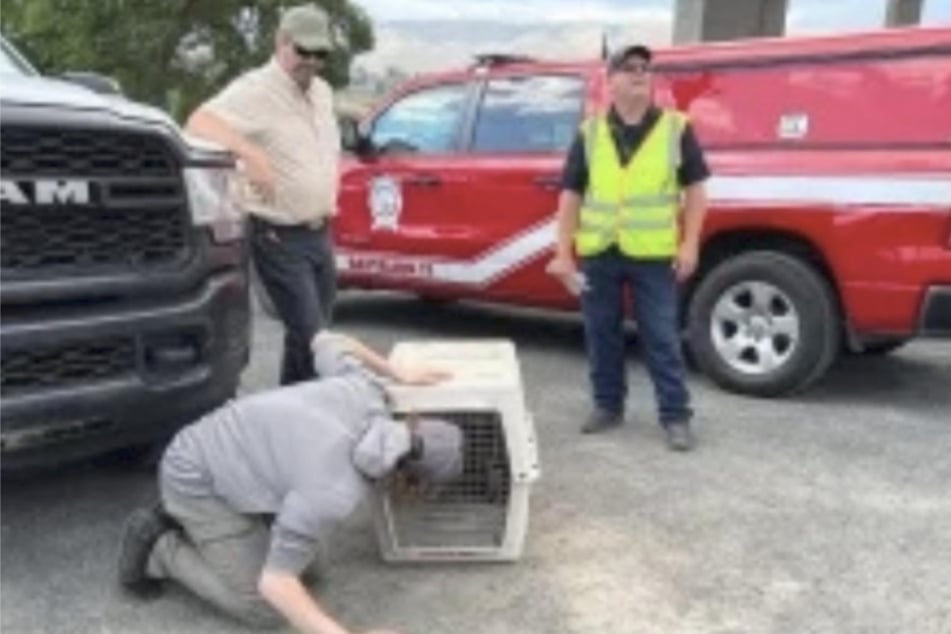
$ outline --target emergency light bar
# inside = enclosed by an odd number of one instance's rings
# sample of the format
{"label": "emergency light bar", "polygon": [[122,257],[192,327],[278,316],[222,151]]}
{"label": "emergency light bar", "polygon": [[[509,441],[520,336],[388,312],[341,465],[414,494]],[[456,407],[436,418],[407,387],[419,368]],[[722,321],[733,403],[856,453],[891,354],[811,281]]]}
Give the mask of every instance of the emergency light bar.
{"label": "emergency light bar", "polygon": [[490,67],[524,63],[532,63],[538,61],[533,58],[526,56],[512,54],[496,53],[490,53],[486,54],[476,55],[476,66],[485,67]]}

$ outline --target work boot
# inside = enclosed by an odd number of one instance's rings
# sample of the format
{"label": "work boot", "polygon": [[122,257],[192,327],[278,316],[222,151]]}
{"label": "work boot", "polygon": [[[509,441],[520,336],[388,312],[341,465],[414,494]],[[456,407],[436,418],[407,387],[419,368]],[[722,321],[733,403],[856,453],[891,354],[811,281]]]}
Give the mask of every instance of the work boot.
{"label": "work boot", "polygon": [[148,560],[157,540],[167,531],[174,529],[175,525],[169,516],[165,514],[159,504],[148,508],[141,508],[134,511],[126,521],[121,539],[118,561],[118,577],[120,585],[132,594],[141,598],[151,598],[160,594],[161,586],[160,581],[147,577],[146,570]]}
{"label": "work boot", "polygon": [[623,414],[619,412],[615,412],[599,408],[593,411],[581,428],[582,434],[591,434],[603,432],[617,427],[621,425],[623,421]]}
{"label": "work boot", "polygon": [[664,425],[667,446],[670,450],[680,452],[686,452],[691,450],[695,443],[689,424],[686,422],[674,422]]}

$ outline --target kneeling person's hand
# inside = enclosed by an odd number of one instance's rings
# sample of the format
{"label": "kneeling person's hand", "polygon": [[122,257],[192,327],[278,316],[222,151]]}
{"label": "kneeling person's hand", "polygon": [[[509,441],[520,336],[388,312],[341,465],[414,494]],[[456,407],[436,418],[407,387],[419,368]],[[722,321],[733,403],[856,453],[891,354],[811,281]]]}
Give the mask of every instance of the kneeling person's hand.
{"label": "kneeling person's hand", "polygon": [[438,368],[419,366],[400,366],[395,368],[395,378],[399,383],[407,385],[431,385],[443,382],[452,379],[452,374],[448,370]]}

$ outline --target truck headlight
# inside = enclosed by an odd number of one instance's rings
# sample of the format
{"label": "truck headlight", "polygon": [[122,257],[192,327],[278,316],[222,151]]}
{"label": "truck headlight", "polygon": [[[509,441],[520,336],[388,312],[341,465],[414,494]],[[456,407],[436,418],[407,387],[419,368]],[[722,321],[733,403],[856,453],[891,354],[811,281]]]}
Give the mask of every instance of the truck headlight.
{"label": "truck headlight", "polygon": [[210,228],[215,243],[225,243],[241,239],[244,234],[244,219],[234,194],[235,190],[234,183],[235,173],[232,168],[206,167],[186,167],[183,171],[189,204],[194,224]]}

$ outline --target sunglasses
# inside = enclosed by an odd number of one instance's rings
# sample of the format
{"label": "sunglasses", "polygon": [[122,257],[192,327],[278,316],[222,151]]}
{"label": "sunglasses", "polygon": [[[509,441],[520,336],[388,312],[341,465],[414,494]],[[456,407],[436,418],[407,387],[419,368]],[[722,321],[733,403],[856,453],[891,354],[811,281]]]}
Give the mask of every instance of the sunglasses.
{"label": "sunglasses", "polygon": [[647,74],[652,72],[652,65],[645,63],[627,63],[619,66],[617,71],[632,74]]}
{"label": "sunglasses", "polygon": [[325,61],[329,56],[330,52],[325,49],[308,49],[295,44],[294,49],[295,53],[300,57],[304,59],[312,59],[320,61]]}

